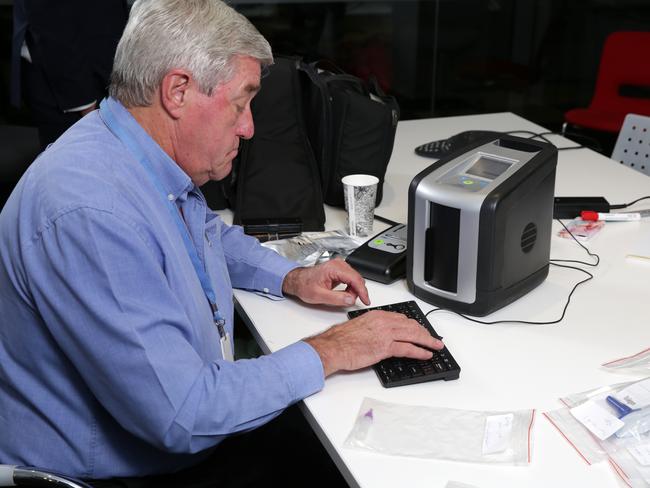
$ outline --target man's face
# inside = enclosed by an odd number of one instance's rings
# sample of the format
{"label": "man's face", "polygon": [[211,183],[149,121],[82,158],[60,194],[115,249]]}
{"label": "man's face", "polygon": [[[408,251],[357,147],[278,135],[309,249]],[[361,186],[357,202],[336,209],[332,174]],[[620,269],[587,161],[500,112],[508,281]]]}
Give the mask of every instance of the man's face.
{"label": "man's face", "polygon": [[237,155],[240,138],[249,139],[254,135],[254,126],[250,106],[250,102],[260,88],[260,62],[250,57],[239,57],[234,60],[235,66],[235,74],[231,80],[216,87],[210,96],[200,93],[197,89],[193,90],[192,108],[179,129],[178,140],[184,143],[177,148],[176,160],[189,175],[197,186],[201,186],[209,180],[220,180],[228,175],[232,167],[232,161]]}

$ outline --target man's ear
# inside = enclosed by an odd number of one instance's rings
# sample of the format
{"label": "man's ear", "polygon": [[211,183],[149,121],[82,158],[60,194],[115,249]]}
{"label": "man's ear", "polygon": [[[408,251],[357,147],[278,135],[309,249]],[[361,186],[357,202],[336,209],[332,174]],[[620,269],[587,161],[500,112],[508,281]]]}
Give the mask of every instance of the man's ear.
{"label": "man's ear", "polygon": [[161,103],[164,108],[172,118],[176,119],[180,118],[184,109],[188,104],[192,81],[191,75],[187,71],[180,69],[175,69],[168,72],[164,77],[162,81],[160,94],[161,98]]}

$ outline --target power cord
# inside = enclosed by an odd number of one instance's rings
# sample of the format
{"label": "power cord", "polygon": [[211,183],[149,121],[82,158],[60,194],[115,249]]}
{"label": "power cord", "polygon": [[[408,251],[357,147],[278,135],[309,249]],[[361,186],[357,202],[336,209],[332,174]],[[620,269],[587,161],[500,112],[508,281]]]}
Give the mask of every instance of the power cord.
{"label": "power cord", "polygon": [[567,262],[585,265],[587,266],[596,267],[599,265],[600,259],[599,255],[591,252],[587,247],[582,244],[560,219],[556,219],[562,226],[565,230],[578,245],[584,249],[587,254],[591,257],[595,258],[596,262],[592,263],[576,260],[572,260],[550,259],[549,262],[553,264],[560,262]]}
{"label": "power cord", "polygon": [[637,199],[631,202],[624,204],[610,205],[610,209],[618,209],[630,207],[640,201],[650,199],[650,196],[645,196]]}
{"label": "power cord", "polygon": [[515,130],[504,132],[504,134],[510,135],[525,134],[530,135],[529,139],[539,138],[548,143],[554,145],[549,139],[544,136],[547,135],[552,134],[551,132],[539,133],[527,130]]}
{"label": "power cord", "polygon": [[562,133],[551,131],[550,131],[540,133],[535,135],[547,141],[549,140],[543,136],[552,135],[558,135],[564,137],[571,135],[574,137],[578,137],[587,141],[592,145],[590,146],[586,146],[578,143],[578,145],[559,148],[557,150],[569,150],[576,149],[589,148],[594,150],[600,153],[603,153],[603,148],[599,141],[592,137],[580,134],[572,133]]}
{"label": "power cord", "polygon": [[[538,133],[532,131],[524,130],[519,130],[515,131],[510,131],[505,133],[514,135],[519,133],[526,134],[530,135],[529,139],[534,139],[538,138],[546,142],[555,146],[546,136],[549,135],[556,135],[563,136],[565,135],[557,132],[550,131]],[[556,146],[558,151],[565,150],[582,149],[588,147],[583,145],[579,144],[575,146],[559,147]],[[599,152],[602,150],[596,139],[588,138],[597,145],[597,149]]]}
{"label": "power cord", "polygon": [[581,268],[557,263],[564,263],[569,262],[595,267],[600,263],[600,257],[596,254],[591,252],[588,248],[578,241],[561,220],[557,219],[564,228],[578,245],[584,249],[589,256],[595,258],[596,262],[591,263],[575,260],[568,260],[550,259],[548,263],[558,267],[570,269],[579,271],[587,275],[587,278],[575,284],[568,296],[560,317],[556,320],[540,322],[533,321],[513,320],[484,321],[472,318],[464,314],[456,312],[451,310],[440,308],[433,309],[426,313],[425,317],[432,313],[440,311],[453,313],[469,321],[482,324],[489,325],[507,323],[511,323],[531,325],[550,325],[560,323],[564,318],[572,297],[578,287],[594,278],[593,274]]}
{"label": "power cord", "polygon": [[374,214],[374,218],[381,222],[388,224],[392,227],[393,226],[398,225],[398,222],[396,222],[392,220],[381,216],[376,214]]}

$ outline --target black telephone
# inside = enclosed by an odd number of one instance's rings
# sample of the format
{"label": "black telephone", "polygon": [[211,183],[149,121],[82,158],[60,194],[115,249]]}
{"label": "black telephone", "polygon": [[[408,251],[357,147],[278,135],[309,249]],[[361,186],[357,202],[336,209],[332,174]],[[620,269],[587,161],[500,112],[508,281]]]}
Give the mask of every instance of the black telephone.
{"label": "black telephone", "polygon": [[415,148],[415,153],[420,156],[439,159],[448,155],[464,147],[481,139],[488,139],[493,138],[502,134],[501,132],[478,130],[472,130],[459,133],[447,139],[433,141],[419,146]]}

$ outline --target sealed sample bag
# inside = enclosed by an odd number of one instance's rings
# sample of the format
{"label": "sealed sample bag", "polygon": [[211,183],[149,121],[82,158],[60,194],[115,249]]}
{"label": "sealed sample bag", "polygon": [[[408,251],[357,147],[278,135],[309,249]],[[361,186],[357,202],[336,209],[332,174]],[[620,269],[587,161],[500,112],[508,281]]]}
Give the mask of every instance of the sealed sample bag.
{"label": "sealed sample bag", "polygon": [[346,447],[362,449],[390,455],[409,456],[481,463],[492,463],[508,465],[526,465],[530,462],[531,448],[531,432],[535,410],[524,410],[505,412],[489,412],[453,409],[437,407],[401,405],[365,398],[355,423],[345,443]]}
{"label": "sealed sample bag", "polygon": [[627,486],[650,488],[650,377],[640,380],[615,384],[584,392],[574,394],[560,399],[567,406],[544,414],[569,442],[586,462],[590,464],[608,460],[610,465]]}
{"label": "sealed sample bag", "polygon": [[641,374],[646,376],[650,376],[650,348],[647,348],[637,353],[626,357],[616,359],[608,362],[602,365],[606,369],[613,372],[619,372],[625,374]]}
{"label": "sealed sample bag", "polygon": [[394,98],[383,94],[379,88],[350,75],[326,70],[297,58],[277,57],[262,81],[262,88],[251,103],[256,132],[252,139],[241,143],[240,154],[233,164],[233,170],[228,180],[220,184],[209,183],[203,190],[211,208],[232,207],[235,213],[234,222],[239,224],[249,219],[301,219],[303,231],[323,231],[325,219],[323,203],[344,207],[341,178],[349,174],[370,174],[379,178],[377,202],[381,199],[383,180],[392,151],[399,110]]}

